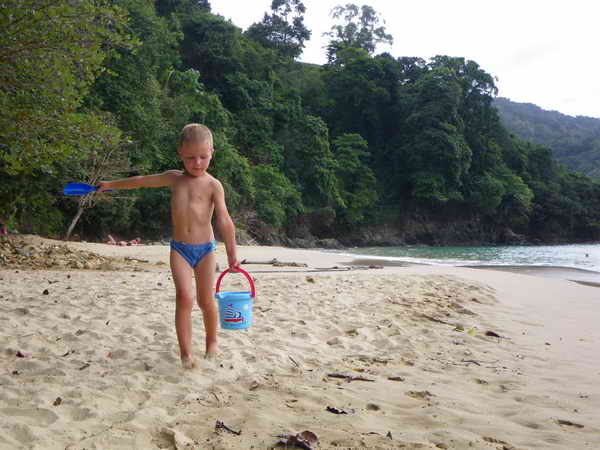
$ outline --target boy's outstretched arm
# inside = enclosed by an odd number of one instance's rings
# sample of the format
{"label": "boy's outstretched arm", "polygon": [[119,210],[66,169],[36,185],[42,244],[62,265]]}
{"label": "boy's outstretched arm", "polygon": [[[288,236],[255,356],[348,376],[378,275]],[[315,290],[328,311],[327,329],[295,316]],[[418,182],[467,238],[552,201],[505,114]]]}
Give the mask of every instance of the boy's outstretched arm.
{"label": "boy's outstretched arm", "polygon": [[176,178],[182,172],[178,170],[170,170],[160,174],[136,176],[112,181],[98,181],[98,192],[115,189],[133,189],[143,187],[158,187],[171,186]]}
{"label": "boy's outstretched arm", "polygon": [[213,197],[214,201],[216,217],[216,225],[225,243],[229,268],[233,270],[240,265],[237,257],[237,251],[235,235],[235,227],[228,211],[225,200],[224,190],[222,184],[217,180],[215,180]]}

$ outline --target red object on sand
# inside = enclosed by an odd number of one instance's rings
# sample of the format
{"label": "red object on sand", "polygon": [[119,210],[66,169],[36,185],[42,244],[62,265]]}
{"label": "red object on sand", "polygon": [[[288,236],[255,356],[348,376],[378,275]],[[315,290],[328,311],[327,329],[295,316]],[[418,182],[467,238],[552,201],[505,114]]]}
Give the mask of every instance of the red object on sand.
{"label": "red object on sand", "polygon": [[[251,297],[254,298],[255,296],[255,287],[254,282],[250,274],[238,266],[236,268],[237,272],[245,276],[248,281],[250,285],[251,291]],[[229,269],[225,269],[218,278],[216,284],[216,293],[218,294],[220,291],[220,287],[223,277],[228,273],[235,273]]]}

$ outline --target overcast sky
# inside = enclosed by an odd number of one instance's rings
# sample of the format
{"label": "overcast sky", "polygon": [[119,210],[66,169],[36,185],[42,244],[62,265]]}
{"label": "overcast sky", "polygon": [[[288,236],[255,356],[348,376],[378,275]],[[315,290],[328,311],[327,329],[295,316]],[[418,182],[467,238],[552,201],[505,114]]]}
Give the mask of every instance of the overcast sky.
{"label": "overcast sky", "polygon": [[[568,115],[583,115],[600,118],[600,2],[595,0],[414,0],[369,0],[352,2],[358,5],[369,4],[386,20],[386,29],[394,38],[394,46],[380,46],[375,53],[387,51],[396,56],[417,56],[427,59],[436,55],[460,56],[476,61],[484,70],[498,78],[499,96],[507,97],[514,101],[533,103],[547,110],[556,110]],[[329,13],[334,6],[353,1],[317,0],[303,0],[306,7],[305,23],[313,34],[300,59],[307,62],[324,64],[327,39],[321,35],[330,29],[334,22]],[[212,11],[225,17],[242,29],[262,19],[265,12],[270,12],[271,0],[210,0]]]}

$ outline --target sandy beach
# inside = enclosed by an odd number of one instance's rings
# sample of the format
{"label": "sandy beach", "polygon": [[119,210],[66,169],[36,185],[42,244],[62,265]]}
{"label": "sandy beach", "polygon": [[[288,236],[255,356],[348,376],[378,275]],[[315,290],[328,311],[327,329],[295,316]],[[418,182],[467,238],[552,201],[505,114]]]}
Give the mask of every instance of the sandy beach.
{"label": "sandy beach", "polygon": [[[181,369],[174,327],[174,292],[168,264],[168,246],[119,246],[74,242],[66,244],[73,252],[92,252],[110,260],[102,269],[0,266],[0,449],[271,449],[308,429],[319,439],[305,449],[600,449],[600,289],[578,283],[500,270],[414,265],[385,265],[334,253],[273,247],[240,247],[239,254],[257,283],[253,326],[247,330],[219,330],[220,356],[216,362],[202,361],[194,371]],[[204,345],[201,312],[196,308],[194,319],[194,345],[199,356]],[[66,243],[30,237],[27,245],[47,252]],[[242,275],[227,275],[223,281],[227,290],[246,290]],[[223,246],[217,248],[220,267],[227,265]]]}

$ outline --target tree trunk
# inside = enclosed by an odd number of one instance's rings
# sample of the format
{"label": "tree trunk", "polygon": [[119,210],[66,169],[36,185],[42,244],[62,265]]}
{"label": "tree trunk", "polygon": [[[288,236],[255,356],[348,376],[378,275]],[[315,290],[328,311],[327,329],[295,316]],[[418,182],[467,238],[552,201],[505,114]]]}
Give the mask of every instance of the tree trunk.
{"label": "tree trunk", "polygon": [[78,221],[83,213],[85,209],[85,208],[80,202],[78,210],[67,230],[65,240],[69,240],[71,234]]}

